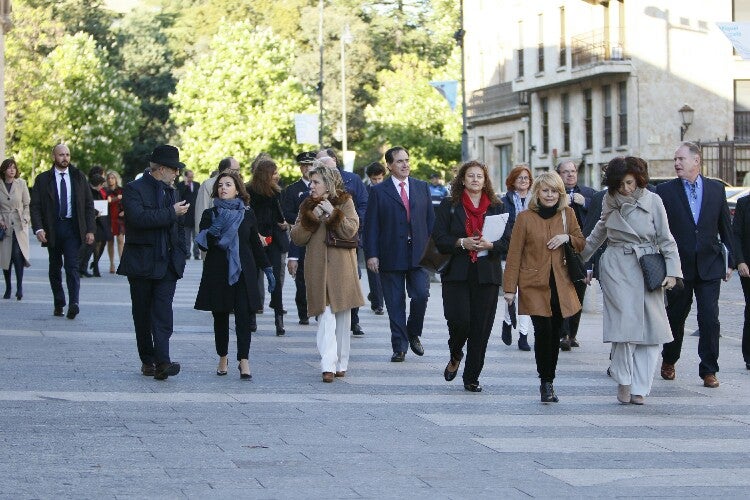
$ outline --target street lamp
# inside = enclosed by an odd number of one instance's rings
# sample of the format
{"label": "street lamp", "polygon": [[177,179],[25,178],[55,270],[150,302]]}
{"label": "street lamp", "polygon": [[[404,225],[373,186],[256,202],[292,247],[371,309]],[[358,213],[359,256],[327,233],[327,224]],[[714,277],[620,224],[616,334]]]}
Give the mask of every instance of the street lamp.
{"label": "street lamp", "polygon": [[685,134],[689,128],[693,121],[694,109],[685,103],[678,111],[680,115],[681,119],[680,136],[680,141],[683,141]]}
{"label": "street lamp", "polygon": [[342,116],[341,120],[342,132],[342,153],[345,158],[348,150],[347,137],[347,107],[346,103],[347,99],[346,86],[346,75],[345,52],[345,46],[353,40],[348,23],[344,28],[341,37],[341,78],[342,100]]}

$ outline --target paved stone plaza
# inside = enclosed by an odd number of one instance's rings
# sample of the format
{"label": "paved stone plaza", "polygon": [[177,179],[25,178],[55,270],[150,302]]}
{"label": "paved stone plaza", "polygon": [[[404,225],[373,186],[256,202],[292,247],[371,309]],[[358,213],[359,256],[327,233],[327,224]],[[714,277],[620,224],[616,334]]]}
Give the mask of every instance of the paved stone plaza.
{"label": "paved stone plaza", "polygon": [[[52,316],[52,300],[47,278],[47,252],[32,243],[32,268],[27,270],[24,301],[0,300],[2,316],[0,366],[0,498],[398,498],[657,497],[747,497],[750,485],[750,372],[745,369],[740,350],[743,299],[736,275],[722,290],[721,388],[705,389],[697,375],[697,337],[686,337],[683,358],[677,366],[677,381],[667,382],[658,377],[644,407],[616,404],[616,384],[605,375],[609,348],[601,342],[601,315],[595,299],[582,320],[580,349],[561,354],[555,386],[561,403],[548,406],[540,405],[533,355],[502,344],[497,323],[488,351],[480,395],[465,392],[459,378],[447,384],[441,376],[448,358],[439,284],[433,284],[423,339],[426,353],[421,359],[409,353],[405,363],[391,364],[387,316],[376,316],[366,307],[360,311],[365,337],[352,339],[352,359],[347,377],[330,384],[321,383],[314,327],[297,325],[291,278],[285,281],[287,336],[276,338],[270,312],[258,317],[259,329],[251,344],[252,382],[242,382],[233,362],[228,377],[217,377],[211,314],[192,310],[202,263],[191,260],[177,290],[172,356],[183,365],[181,374],[162,383],[140,375],[132,324],[127,279],[114,275],[82,280],[81,313],[75,321]],[[695,330],[695,316],[690,316],[688,329]]]}

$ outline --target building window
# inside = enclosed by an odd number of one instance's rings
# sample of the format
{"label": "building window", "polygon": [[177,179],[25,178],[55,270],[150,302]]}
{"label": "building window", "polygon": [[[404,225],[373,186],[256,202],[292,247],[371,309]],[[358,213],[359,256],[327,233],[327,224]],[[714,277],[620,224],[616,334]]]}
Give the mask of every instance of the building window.
{"label": "building window", "polygon": [[623,81],[618,83],[618,94],[619,112],[618,116],[619,122],[619,146],[627,145],[628,141],[627,118],[627,82]]}
{"label": "building window", "polygon": [[734,132],[735,140],[740,140],[745,141],[750,140],[750,80],[735,80],[734,85]]}
{"label": "building window", "polygon": [[563,144],[563,151],[568,152],[570,151],[570,116],[569,95],[570,94],[566,93],[561,94],[562,122]]}
{"label": "building window", "polygon": [[540,99],[540,103],[542,114],[541,124],[542,130],[542,149],[541,153],[546,155],[549,151],[549,130],[548,107],[548,97],[544,97]]}
{"label": "building window", "polygon": [[538,20],[538,58],[538,72],[541,73],[545,71],[544,45],[543,40],[544,35],[543,24],[543,15],[539,13]]}
{"label": "building window", "polygon": [[495,164],[499,167],[492,181],[495,186],[504,186],[504,182],[513,167],[512,158],[512,144],[504,144],[495,146]]}
{"label": "building window", "polygon": [[559,56],[558,67],[566,67],[566,46],[565,13],[565,7],[560,7],[560,35],[559,52]]}
{"label": "building window", "polygon": [[523,25],[522,21],[519,21],[518,26],[518,47],[517,51],[518,74],[519,79],[524,76],[524,56],[523,33]]}
{"label": "building window", "polygon": [[477,151],[477,157],[480,162],[484,163],[485,161],[485,137],[483,136],[479,136],[478,138]]}
{"label": "building window", "polygon": [[583,94],[584,98],[584,105],[585,112],[584,116],[585,136],[585,149],[590,151],[593,147],[592,132],[592,94],[591,89],[586,89]]}
{"label": "building window", "polygon": [[602,87],[603,99],[603,114],[604,122],[603,126],[604,140],[604,148],[612,148],[612,100],[611,85],[606,85]]}

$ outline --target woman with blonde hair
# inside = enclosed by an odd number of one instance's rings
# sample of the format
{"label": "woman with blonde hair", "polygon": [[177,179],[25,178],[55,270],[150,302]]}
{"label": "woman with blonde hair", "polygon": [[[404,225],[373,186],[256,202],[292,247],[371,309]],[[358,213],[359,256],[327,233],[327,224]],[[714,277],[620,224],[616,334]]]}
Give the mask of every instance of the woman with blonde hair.
{"label": "woman with blonde hair", "polygon": [[292,240],[297,246],[306,246],[304,275],[309,316],[318,316],[317,346],[321,356],[322,381],[329,383],[336,377],[343,377],[347,371],[350,347],[350,335],[351,309],[365,305],[359,282],[356,251],[356,245],[350,248],[328,245],[328,234],[344,240],[357,239],[359,220],[352,198],[344,189],[342,178],[337,168],[327,166],[316,160],[309,172],[310,184],[310,196],[301,203],[298,217],[291,231]]}
{"label": "woman with blonde hair", "polygon": [[565,202],[565,189],[561,177],[554,172],[545,172],[537,177],[532,186],[528,209],[518,215],[512,233],[508,252],[503,285],[505,302],[511,305],[515,300],[517,289],[519,298],[518,313],[530,315],[534,326],[535,336],[534,350],[538,374],[541,380],[540,391],[542,403],[559,402],[553,387],[559,351],[559,335],[563,319],[571,316],[582,309],[565,261],[564,243],[569,243],[577,251],[582,251],[585,241],[573,211]]}
{"label": "woman with blonde hair", "polygon": [[125,228],[124,213],[122,207],[122,181],[119,173],[113,170],[109,170],[106,174],[106,191],[109,204],[108,208],[111,225],[111,233],[112,237],[107,241],[107,249],[110,262],[110,273],[114,273],[115,269],[114,262],[114,242],[117,241],[118,258],[121,258],[124,246]]}

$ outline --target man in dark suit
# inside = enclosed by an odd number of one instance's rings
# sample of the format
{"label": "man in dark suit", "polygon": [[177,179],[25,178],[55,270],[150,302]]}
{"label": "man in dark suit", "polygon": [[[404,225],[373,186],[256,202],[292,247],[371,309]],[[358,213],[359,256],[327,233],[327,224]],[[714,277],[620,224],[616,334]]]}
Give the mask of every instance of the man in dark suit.
{"label": "man in dark suit", "polygon": [[[573,161],[567,160],[558,163],[556,170],[562,179],[568,196],[567,203],[573,208],[580,228],[584,227],[592,198],[596,191],[589,187],[578,184],[578,170],[576,165]],[[568,351],[573,347],[579,347],[577,336],[582,310],[573,316],[564,320],[562,329],[560,346],[561,350]],[[583,304],[588,281],[576,281],[574,285],[580,303]]]}
{"label": "man in dark suit", "polygon": [[[364,236],[365,251],[368,269],[380,274],[385,302],[390,321],[393,354],[391,362],[403,362],[408,347],[420,357],[424,352],[420,339],[429,293],[429,274],[419,264],[435,220],[428,183],[410,177],[409,153],[404,147],[396,146],[385,152],[385,159],[391,178],[372,188],[367,211]],[[408,321],[406,315],[406,293],[411,299]]]}
{"label": "man in dark suit", "polygon": [[123,253],[117,273],[128,277],[132,304],[132,313],[139,355],[142,362],[141,373],[161,381],[179,373],[180,365],[171,361],[169,353],[169,340],[173,332],[173,314],[172,305],[177,281],[183,274],[187,253],[183,232],[178,224],[178,218],[186,214],[189,207],[187,203],[179,200],[179,194],[173,186],[177,174],[185,165],[179,161],[178,149],[169,145],[161,145],[156,147],[150,157],[150,173],[126,185],[123,191],[123,206],[127,236]]}
{"label": "man in dark suit", "polygon": [[192,257],[197,260],[200,259],[200,250],[198,246],[194,241],[196,235],[195,228],[195,209],[196,201],[200,187],[200,184],[194,181],[194,174],[191,170],[185,169],[183,173],[183,181],[177,184],[177,188],[180,195],[180,199],[188,203],[189,208],[183,219],[183,229],[189,258],[191,252],[190,251],[192,244]]}
{"label": "man in dark suit", "polygon": [[62,284],[61,269],[64,265],[68,294],[68,318],[73,320],[80,311],[79,304],[80,277],[79,273],[78,254],[82,241],[91,246],[94,242],[95,222],[95,213],[92,195],[86,176],[70,163],[70,151],[66,145],[58,144],[53,149],[53,168],[38,175],[31,193],[30,212],[33,230],[39,242],[48,249],[49,259],[49,279],[54,298],[54,316],[63,316],[63,309],[66,304],[66,299]]}
{"label": "man in dark suit", "polygon": [[[295,157],[300,170],[302,177],[287,187],[282,196],[282,209],[286,222],[291,225],[295,224],[301,203],[309,196],[310,182],[308,175],[309,168],[315,160],[316,152],[302,152]],[[307,312],[306,287],[304,277],[304,267],[305,247],[299,247],[290,241],[287,259],[287,269],[290,275],[294,278],[296,287],[295,302],[298,310],[299,324],[309,325],[309,318]]]}
{"label": "man in dark suit", "polygon": [[[384,305],[382,285],[380,275],[372,271],[368,267],[367,273],[369,289],[368,298],[371,304],[371,308],[376,315],[384,315]],[[365,173],[369,180],[368,191],[368,197],[373,186],[380,184],[384,181],[386,171],[383,165],[379,162],[373,162],[365,168]]]}
{"label": "man in dark suit", "polygon": [[[677,243],[684,280],[684,288],[667,290],[667,313],[674,340],[663,345],[661,375],[665,380],[672,380],[676,377],[675,364],[679,360],[684,334],[684,323],[691,309],[694,293],[697,302],[699,334],[698,353],[700,358],[699,375],[704,381],[704,386],[713,388],[720,386],[716,374],[719,370],[718,364],[720,328],[718,303],[721,279],[728,280],[731,275],[732,260],[731,255],[733,239],[724,186],[716,181],[701,176],[701,150],[696,144],[685,142],[675,151],[674,166],[678,178],[658,185],[655,190],[662,198],[667,214],[670,229]],[[723,245],[729,250],[726,266]]]}

